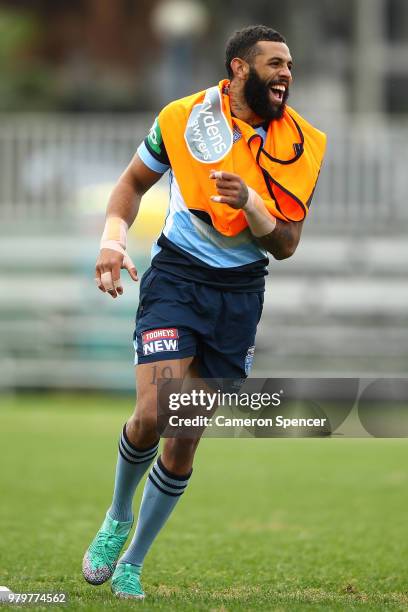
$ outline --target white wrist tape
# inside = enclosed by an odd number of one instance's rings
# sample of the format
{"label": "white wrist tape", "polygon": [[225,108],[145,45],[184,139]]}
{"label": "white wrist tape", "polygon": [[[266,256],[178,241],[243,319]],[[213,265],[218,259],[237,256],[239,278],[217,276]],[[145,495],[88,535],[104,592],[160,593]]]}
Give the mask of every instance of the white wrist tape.
{"label": "white wrist tape", "polygon": [[[128,225],[122,218],[116,217],[107,217],[102,237],[100,243],[100,249],[108,249],[116,251],[120,253],[124,256],[122,267],[128,270],[135,269],[135,265],[126,251]],[[101,280],[102,284],[106,290],[111,290],[122,286],[120,280],[113,280],[110,270],[101,274]]]}
{"label": "white wrist tape", "polygon": [[117,242],[124,249],[126,249],[127,243],[127,237],[128,225],[122,218],[118,217],[108,217],[106,221],[100,244],[100,248],[113,248],[110,246],[105,246],[105,242]]}
{"label": "white wrist tape", "polygon": [[274,231],[276,227],[276,219],[268,212],[262,199],[256,191],[250,187],[248,187],[248,199],[242,210],[248,214],[247,218],[251,231],[254,236],[259,238],[267,235]]}

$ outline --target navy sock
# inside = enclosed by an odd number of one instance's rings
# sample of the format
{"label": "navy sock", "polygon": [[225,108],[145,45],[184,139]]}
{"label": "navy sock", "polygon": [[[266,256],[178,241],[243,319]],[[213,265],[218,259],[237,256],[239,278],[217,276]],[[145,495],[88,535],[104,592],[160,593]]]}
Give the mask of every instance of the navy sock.
{"label": "navy sock", "polygon": [[184,476],[174,475],[165,468],[159,457],[153,466],[146,481],[135,534],[129,547],[120,560],[121,563],[128,563],[141,566],[148,551],[159,532],[166,522],[187,486],[192,471]]}
{"label": "navy sock", "polygon": [[119,448],[115,479],[115,484],[112,504],[108,512],[112,519],[123,522],[132,520],[133,516],[132,507],[133,499],[136,488],[157,452],[159,443],[158,442],[146,449],[137,449],[127,438],[125,425],[121,434],[119,442]]}

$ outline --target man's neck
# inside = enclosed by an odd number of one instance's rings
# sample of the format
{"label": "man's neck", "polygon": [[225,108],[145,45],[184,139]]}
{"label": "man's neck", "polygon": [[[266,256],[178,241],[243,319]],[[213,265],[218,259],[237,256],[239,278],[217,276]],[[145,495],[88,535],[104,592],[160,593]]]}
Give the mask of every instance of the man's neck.
{"label": "man's neck", "polygon": [[232,114],[237,118],[247,123],[252,126],[256,126],[263,123],[264,119],[260,117],[255,113],[252,110],[248,105],[245,99],[242,86],[234,80],[230,82],[229,89],[230,106]]}

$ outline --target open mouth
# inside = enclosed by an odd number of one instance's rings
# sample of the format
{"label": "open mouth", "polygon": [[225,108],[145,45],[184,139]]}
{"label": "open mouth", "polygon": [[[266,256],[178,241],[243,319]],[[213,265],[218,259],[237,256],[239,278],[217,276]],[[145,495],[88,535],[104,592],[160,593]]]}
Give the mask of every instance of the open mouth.
{"label": "open mouth", "polygon": [[284,85],[276,84],[270,87],[271,96],[275,104],[282,104],[283,99],[286,91],[286,87]]}

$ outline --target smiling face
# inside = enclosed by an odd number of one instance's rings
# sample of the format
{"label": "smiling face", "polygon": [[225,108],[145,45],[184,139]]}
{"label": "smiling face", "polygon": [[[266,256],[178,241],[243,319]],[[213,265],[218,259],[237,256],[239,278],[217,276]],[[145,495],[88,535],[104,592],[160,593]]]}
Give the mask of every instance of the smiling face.
{"label": "smiling face", "polygon": [[289,90],[292,79],[291,73],[293,64],[289,49],[285,43],[270,41],[261,41],[255,45],[253,57],[248,59],[245,72],[246,76],[244,87],[244,96],[249,107],[261,118],[267,120],[278,119],[282,117],[289,94]]}

